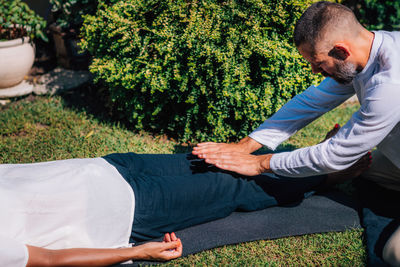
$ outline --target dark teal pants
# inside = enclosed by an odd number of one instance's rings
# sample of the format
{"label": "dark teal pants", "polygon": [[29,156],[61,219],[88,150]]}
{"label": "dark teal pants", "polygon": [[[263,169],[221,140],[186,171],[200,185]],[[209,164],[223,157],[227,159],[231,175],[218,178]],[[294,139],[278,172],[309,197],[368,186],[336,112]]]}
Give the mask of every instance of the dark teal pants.
{"label": "dark teal pants", "polygon": [[222,171],[189,154],[136,154],[132,153],[108,155],[103,158],[115,166],[120,173],[132,187],[135,195],[135,207],[133,227],[131,241],[136,242],[147,240],[161,236],[165,233],[174,231],[194,225],[225,217],[236,210],[249,211],[258,210],[273,206],[299,201],[309,195],[325,181],[325,176],[318,176],[303,178],[287,178],[270,174],[261,175],[253,177],[241,176],[230,172]]}

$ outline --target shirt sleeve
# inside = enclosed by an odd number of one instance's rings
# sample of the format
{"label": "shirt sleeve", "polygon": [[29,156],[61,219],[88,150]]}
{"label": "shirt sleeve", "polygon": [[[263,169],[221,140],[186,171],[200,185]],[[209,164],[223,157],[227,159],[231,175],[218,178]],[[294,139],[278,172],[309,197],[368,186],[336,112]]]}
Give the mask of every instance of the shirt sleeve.
{"label": "shirt sleeve", "polygon": [[28,259],[29,256],[27,247],[23,244],[13,239],[6,237],[0,236],[0,258],[1,266],[7,266],[24,267],[27,265]]}
{"label": "shirt sleeve", "polygon": [[366,96],[363,100],[360,109],[354,113],[350,120],[343,126],[335,136],[320,144],[299,149],[294,151],[275,154],[271,157],[270,165],[273,172],[280,175],[295,177],[308,176],[333,172],[345,169],[349,167],[357,161],[360,157],[379,144],[392,130],[400,122],[400,105],[398,104],[400,97],[400,91],[398,85],[390,85],[386,84],[376,86],[366,90]]}
{"label": "shirt sleeve", "polygon": [[278,145],[294,134],[299,130],[323,114],[339,105],[354,94],[354,88],[350,85],[342,85],[330,78],[326,78],[319,86],[311,86],[302,93],[296,96],[287,103],[270,118],[267,120],[248,136],[271,149],[275,150]]}

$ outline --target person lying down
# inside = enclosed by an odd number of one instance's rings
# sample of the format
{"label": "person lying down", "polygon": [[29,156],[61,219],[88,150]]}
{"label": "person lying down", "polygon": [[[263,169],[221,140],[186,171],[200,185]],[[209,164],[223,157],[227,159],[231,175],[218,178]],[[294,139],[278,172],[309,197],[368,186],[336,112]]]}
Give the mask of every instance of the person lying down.
{"label": "person lying down", "polygon": [[[343,177],[351,178],[358,175],[369,164],[366,156],[355,165],[342,173],[301,178],[288,178],[270,174],[248,177],[222,171],[193,156],[184,154],[164,155],[118,153],[99,158],[72,159],[38,163],[22,164],[0,164],[0,262],[5,266],[104,266],[131,260],[169,260],[179,257],[182,253],[182,245],[179,239],[171,232],[194,225],[225,217],[236,210],[251,211],[300,200],[310,192],[324,185],[330,178]],[[150,242],[135,246],[134,243],[164,236],[164,242]]]}

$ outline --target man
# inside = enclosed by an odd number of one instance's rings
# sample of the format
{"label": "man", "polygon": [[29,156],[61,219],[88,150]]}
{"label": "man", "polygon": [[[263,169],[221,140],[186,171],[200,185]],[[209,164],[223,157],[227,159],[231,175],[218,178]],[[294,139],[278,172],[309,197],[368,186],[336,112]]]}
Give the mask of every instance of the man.
{"label": "man", "polygon": [[[301,94],[295,97],[247,137],[236,144],[226,144],[209,142],[199,144],[192,153],[220,168],[248,175],[255,175],[265,172],[272,172],[283,176],[298,177],[317,175],[330,173],[348,168],[366,153],[377,146],[378,149],[373,152],[373,165],[363,176],[396,196],[400,196],[400,33],[379,31],[375,32],[368,31],[359,23],[351,10],[342,5],[323,1],[313,4],[306,10],[297,23],[294,32],[294,41],[300,53],[310,63],[314,73],[320,73],[327,78],[318,86],[311,86]],[[322,143],[290,152],[262,155],[249,154],[265,145],[273,149],[300,129],[318,117],[342,103],[355,93],[360,101],[361,107],[339,131],[336,135]],[[395,265],[400,265],[400,230],[398,227],[385,244],[381,255],[386,262]]]}

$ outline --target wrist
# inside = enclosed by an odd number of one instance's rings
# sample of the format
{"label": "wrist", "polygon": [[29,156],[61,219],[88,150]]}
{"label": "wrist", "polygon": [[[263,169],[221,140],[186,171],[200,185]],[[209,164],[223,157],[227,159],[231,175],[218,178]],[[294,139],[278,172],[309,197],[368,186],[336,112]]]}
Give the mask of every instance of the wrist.
{"label": "wrist", "polygon": [[144,260],[148,258],[148,252],[147,254],[145,246],[141,245],[137,245],[139,246],[135,246],[131,248],[130,249],[130,256],[132,260]]}
{"label": "wrist", "polygon": [[248,137],[243,138],[239,143],[236,144],[240,147],[240,151],[244,153],[251,153],[257,150],[262,147],[262,145],[253,139],[247,136]]}
{"label": "wrist", "polygon": [[261,158],[260,165],[261,173],[267,173],[267,172],[271,173],[272,171],[270,167],[270,161],[273,155],[274,154],[265,154],[267,155],[262,155]]}

